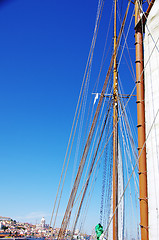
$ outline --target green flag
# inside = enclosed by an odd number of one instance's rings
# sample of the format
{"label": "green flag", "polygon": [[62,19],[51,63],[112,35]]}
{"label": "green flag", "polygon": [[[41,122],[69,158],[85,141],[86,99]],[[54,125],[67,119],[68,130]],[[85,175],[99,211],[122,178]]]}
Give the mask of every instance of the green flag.
{"label": "green flag", "polygon": [[96,225],[95,230],[97,236],[97,240],[99,240],[100,237],[103,232],[103,226],[99,223],[100,224]]}

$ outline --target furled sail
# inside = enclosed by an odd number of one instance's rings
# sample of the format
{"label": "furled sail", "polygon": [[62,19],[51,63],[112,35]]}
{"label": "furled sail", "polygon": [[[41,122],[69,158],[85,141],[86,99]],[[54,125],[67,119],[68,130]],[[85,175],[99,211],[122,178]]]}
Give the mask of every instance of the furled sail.
{"label": "furled sail", "polygon": [[145,89],[145,107],[146,129],[146,137],[147,165],[148,187],[148,194],[149,216],[149,239],[155,239],[153,240],[159,239],[159,185],[158,187],[159,181],[159,77],[158,79],[159,73],[159,0],[156,0],[149,15],[145,28],[144,51],[144,57]]}

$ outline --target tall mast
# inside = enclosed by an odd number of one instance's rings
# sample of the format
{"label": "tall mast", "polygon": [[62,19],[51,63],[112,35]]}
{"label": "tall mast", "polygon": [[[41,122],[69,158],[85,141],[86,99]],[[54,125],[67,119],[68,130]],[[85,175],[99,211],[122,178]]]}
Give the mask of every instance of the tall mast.
{"label": "tall mast", "polygon": [[144,74],[143,69],[144,71],[143,60],[143,31],[140,16],[141,16],[140,5],[141,7],[142,5],[142,0],[138,1],[136,0],[135,3],[135,37],[136,59],[136,74],[137,96],[137,118],[138,124],[137,122],[138,132],[138,144],[139,166],[139,182],[140,188],[139,192],[140,194],[139,198],[140,202],[140,216],[141,236],[141,240],[147,240],[149,239],[148,228],[148,206],[147,185],[147,173],[146,154],[145,139],[145,118],[144,85]]}
{"label": "tall mast", "polygon": [[113,77],[114,81],[113,86],[114,90],[113,95],[113,101],[114,99],[113,106],[113,213],[115,212],[114,216],[113,217],[113,240],[117,240],[118,238],[118,209],[116,208],[118,203],[118,124],[117,126],[118,118],[118,104],[117,100],[118,86],[117,71],[117,67],[116,48],[117,44],[116,25],[116,17],[117,1],[115,0],[114,3],[114,54],[115,52],[114,59],[114,72]]}

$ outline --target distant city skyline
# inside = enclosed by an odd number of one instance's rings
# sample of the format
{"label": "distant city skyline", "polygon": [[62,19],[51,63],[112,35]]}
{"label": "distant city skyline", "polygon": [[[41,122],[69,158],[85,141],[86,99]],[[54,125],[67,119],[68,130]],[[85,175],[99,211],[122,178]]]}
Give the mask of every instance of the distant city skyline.
{"label": "distant city skyline", "polygon": [[[5,217],[1,217],[0,222],[0,238],[7,238],[5,237],[14,238],[34,238],[38,239],[45,238],[57,238],[59,232],[59,228],[50,228],[48,224],[45,223],[45,218],[43,217],[40,224],[34,224],[18,222],[12,220],[12,219]],[[82,239],[87,235],[80,233],[79,234],[79,230],[76,230],[74,236],[76,239],[78,234]],[[67,234],[70,235],[71,235],[71,231],[69,230],[67,230]],[[87,239],[91,237],[89,236],[87,236]]]}

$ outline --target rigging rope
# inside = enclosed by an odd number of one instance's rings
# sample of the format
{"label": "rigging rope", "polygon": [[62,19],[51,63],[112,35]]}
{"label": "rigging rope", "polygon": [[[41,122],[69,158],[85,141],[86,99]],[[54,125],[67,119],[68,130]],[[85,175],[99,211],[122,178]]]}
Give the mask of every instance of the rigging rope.
{"label": "rigging rope", "polygon": [[[112,7],[111,14],[110,16],[108,28],[107,34],[104,47],[102,58],[100,66],[100,68],[96,83],[96,88],[92,90],[96,92],[98,87],[100,75],[101,75],[101,72],[103,68],[105,62],[107,58],[108,54],[110,50],[110,48],[112,45],[113,40],[110,44],[109,47],[107,47],[108,37],[110,30],[111,23],[113,14],[113,5]],[[106,48],[108,49],[106,54],[105,55]]]}
{"label": "rigging rope", "polygon": [[93,157],[91,165],[89,172],[88,178],[87,179],[86,184],[82,198],[80,204],[79,208],[75,222],[73,230],[73,234],[74,233],[75,229],[78,219],[81,209],[82,205],[87,189],[89,182],[90,177],[92,173],[92,171],[94,164],[98,151],[101,141],[103,134],[108,118],[111,105],[112,104],[109,104],[109,108],[107,113],[106,118],[104,122],[104,124],[102,128],[102,129],[98,143],[95,153],[94,157]]}
{"label": "rigging rope", "polygon": [[[126,115],[126,110],[123,115],[124,119],[124,121],[122,121],[124,130],[122,132],[123,142],[125,145],[124,151],[126,149],[127,154],[128,152],[128,157],[130,160],[131,166],[133,169],[133,164],[131,160],[130,151],[128,139],[127,135],[128,137],[129,135],[130,144],[132,151],[133,154],[135,159],[139,158],[138,157],[137,154],[135,150],[136,150],[134,142],[132,137],[131,130],[130,126],[129,125],[125,115]],[[136,181],[136,179],[138,184],[138,181],[136,178],[136,176],[134,173],[134,181],[136,188],[137,191]],[[121,104],[120,100],[119,102],[121,106],[121,112],[123,108],[123,106]],[[122,129],[122,125],[121,125],[121,129]],[[121,123],[121,122],[120,120],[120,125]],[[125,139],[124,137],[125,135]],[[138,194],[138,191],[137,192]]]}
{"label": "rigging rope", "polygon": [[[102,103],[102,98],[101,96],[97,107],[97,108],[96,112],[91,129],[85,147],[82,157],[79,167],[74,184],[70,197],[66,210],[61,226],[59,233],[58,239],[64,236],[66,228],[68,224],[71,214],[71,209],[74,203],[75,197],[80,181],[84,166],[90,145],[90,143],[92,139],[95,127],[99,113],[100,108]],[[107,81],[106,81],[103,87],[103,92],[104,92],[106,87]]]}
{"label": "rigging rope", "polygon": [[[104,160],[103,173],[102,185],[101,200],[100,215],[100,222],[103,226],[103,208],[104,204],[105,190],[106,176],[107,176],[106,173],[107,168],[108,156],[108,148],[106,148],[105,151],[105,156]],[[110,128],[110,124],[111,122],[109,121],[110,117],[110,113],[109,115],[108,124],[106,130],[105,130],[107,134],[106,136],[106,140],[109,135]]]}
{"label": "rigging rope", "polygon": [[[127,30],[127,35],[126,37],[124,32],[123,31],[123,36],[125,40],[124,41],[124,46],[122,48],[122,53],[125,47],[126,44],[126,47],[128,54],[131,66],[131,69],[128,64],[128,62],[127,64],[133,79],[134,79],[134,83],[136,81],[135,78],[136,80],[135,74],[134,67],[133,69],[133,64],[131,59],[129,50],[127,42],[127,37],[130,30],[130,28],[134,14],[134,11],[133,11],[130,22],[129,23],[128,32]],[[121,20],[121,14],[120,9],[118,5],[118,1],[117,3],[118,9],[118,15],[120,23],[120,25],[122,21]],[[124,55],[126,62],[128,61],[127,60],[125,56],[126,55]],[[121,57],[120,60],[121,62]],[[132,68],[132,72],[131,70]],[[122,57],[122,54],[121,55]]]}
{"label": "rigging rope", "polygon": [[[119,68],[121,61],[122,57],[125,46],[126,44],[127,46],[127,39],[130,29],[131,25],[134,15],[134,11],[133,11],[130,22],[129,23],[129,24],[126,36],[125,36],[124,32],[123,34],[125,41],[124,39],[124,44],[122,50],[122,54],[121,52],[120,58],[118,62],[117,72],[118,70],[119,72]],[[133,67],[132,68],[133,70]]]}
{"label": "rigging rope", "polygon": [[[102,124],[100,124],[102,116],[103,108],[104,110],[104,105],[105,101],[104,101],[103,105],[99,119],[98,126],[96,130],[96,133],[95,134],[93,143],[92,148],[89,159],[87,166],[87,168],[86,173],[84,178],[85,180],[88,169],[89,163],[94,150],[94,149],[98,148],[96,147],[98,146],[94,147],[95,142],[99,127],[101,125],[101,129],[104,123],[104,117],[103,119],[103,123]],[[108,105],[110,109],[110,105],[108,101]],[[108,87],[107,92],[109,88],[109,83],[108,85]],[[105,111],[105,115],[107,112],[108,111]],[[98,139],[97,143],[99,141]],[[82,181],[85,182],[85,181],[86,180]],[[110,98],[109,100],[111,100]]]}
{"label": "rigging rope", "polygon": [[[127,108],[127,112],[125,112],[125,116],[127,120],[128,123],[128,115],[129,117],[129,123],[131,124],[128,124],[132,126],[129,128],[133,130],[130,130],[133,132],[136,143],[137,141],[137,137],[136,128],[134,126],[133,121],[131,116],[131,112],[129,106]],[[119,92],[122,93],[124,93],[124,91],[120,77],[119,73],[118,75],[118,81],[119,85],[118,83]],[[124,98],[120,97],[120,93],[119,95],[119,99],[121,100],[122,98],[122,103],[124,106]],[[137,152],[135,147],[135,143],[133,144],[134,146],[134,152],[135,150],[137,154]],[[121,95],[122,97],[122,94]]]}
{"label": "rigging rope", "polygon": [[[113,215],[109,223],[107,228],[104,233],[106,233],[107,232],[110,225],[110,223],[112,220],[117,208],[118,208],[118,204],[119,205],[122,198],[123,197],[126,190],[129,184],[131,178],[133,174],[138,163],[138,161],[140,157],[139,155],[138,158],[132,172],[132,174],[131,174],[127,184],[125,188],[122,196],[119,201],[114,213],[113,214]],[[147,140],[149,136],[151,131],[156,119],[159,112],[159,108],[158,110],[155,117],[150,129],[149,134],[148,132],[146,140],[141,150],[140,155],[141,155],[144,148]],[[122,116],[123,112],[125,109],[127,105],[129,100],[130,100],[130,98],[133,94],[134,90],[135,90],[136,86],[135,86],[129,98],[129,99],[124,107],[124,110],[123,108],[121,115],[120,113],[119,119]],[[145,66],[146,67],[154,50],[155,46],[152,50],[151,54],[150,54],[149,58],[146,63]],[[144,73],[142,72],[140,76]],[[139,80],[140,82],[140,78],[139,76]],[[97,162],[99,160],[98,158]],[[158,42],[158,39],[157,40]],[[156,43],[157,45],[157,42]]]}
{"label": "rigging rope", "polygon": [[124,190],[122,195],[119,200],[114,212],[112,217],[111,218],[107,228],[104,232],[104,236],[107,232],[109,227],[115,213],[122,199],[129,184],[134,172],[137,165],[140,157],[145,146],[150,134],[156,119],[159,112],[159,108],[156,114],[153,122],[149,131],[147,135],[147,137],[145,141],[141,150],[140,155],[139,155],[135,165],[129,179],[128,180],[127,184]]}
{"label": "rigging rope", "polygon": [[60,179],[60,181],[61,181],[61,180]]}
{"label": "rigging rope", "polygon": [[[118,46],[118,45],[120,41],[121,36],[123,32],[123,28],[125,24],[126,19],[130,4],[130,3],[129,1],[127,8],[124,18],[123,22],[122,27],[120,30],[119,36],[117,42],[117,46],[115,50],[116,53]],[[109,78],[110,74],[110,71],[112,67],[114,58],[114,56],[113,54],[111,61],[111,63],[109,69],[107,73],[106,79],[103,87],[102,94],[104,94],[106,88],[107,82]],[[95,120],[92,122],[96,123],[97,119],[98,114],[99,116],[98,110],[99,112],[98,107],[99,109],[101,104],[102,98],[103,97],[100,97],[96,112],[94,119]],[[81,163],[82,165],[80,166],[78,175],[77,176],[79,175],[81,177],[79,174],[83,173],[82,172],[80,173],[81,170],[80,169],[81,168],[83,172],[83,164],[85,163],[85,159],[83,159],[84,161],[84,163],[81,159]],[[71,201],[72,198],[74,202],[74,197],[71,195],[75,192],[76,186],[76,185],[75,185],[72,191],[74,192],[71,193],[70,200],[68,201]],[[92,125],[92,131],[89,136],[92,138],[92,135],[94,131],[94,125]],[[68,219],[70,216],[71,212],[70,210],[66,210],[66,213],[64,214],[68,214],[67,211],[69,211],[69,214]],[[86,157],[88,153],[88,150],[86,150]],[[79,182],[77,182],[77,186],[79,185]],[[68,208],[69,206],[71,202],[70,202],[68,204]],[[64,223],[64,219],[66,221],[64,217],[63,221]],[[66,227],[67,222],[66,222],[65,227]],[[88,141],[90,141],[89,139],[88,137]],[[73,207],[73,203],[72,201],[72,205]],[[87,148],[87,143],[86,146]],[[84,158],[84,155],[83,156]]]}
{"label": "rigging rope", "polygon": [[[130,154],[129,144],[127,136],[127,132],[130,130],[126,127],[125,129],[124,121],[123,120],[121,124],[121,120],[119,123],[120,125],[120,129],[122,134],[123,140],[123,141],[124,157],[126,166],[127,174],[128,179],[129,177],[129,173],[130,171],[128,165],[128,160],[131,160],[129,161],[130,163],[133,170],[133,167]],[[130,185],[129,183],[129,187],[130,197],[129,197],[131,201],[131,204],[132,208],[133,208],[132,194]],[[135,220],[134,214],[134,210],[132,209],[132,214]],[[135,171],[134,174],[133,173],[135,183],[136,183],[135,178],[136,174],[135,176]],[[122,128],[122,124],[123,122],[123,126]],[[125,135],[125,139],[124,137]],[[137,159],[136,157],[135,159]],[[137,223],[136,225],[138,225]]]}
{"label": "rigging rope", "polygon": [[[76,118],[78,109],[80,114],[81,105],[80,108],[79,107],[80,102],[83,88],[86,76],[86,74],[89,70],[92,61],[95,44],[98,30],[99,27],[96,27],[99,25],[100,21],[99,14],[101,14],[102,9],[100,4],[101,0],[99,0],[97,16],[96,21],[93,38],[92,41],[90,50],[88,58],[84,75],[83,79],[79,96],[76,109],[74,118],[73,122],[69,139],[67,148],[63,165],[62,170],[58,187],[53,209],[50,222],[50,226],[51,226],[54,213],[56,205],[57,199],[59,192],[59,191],[61,184],[63,174],[65,166],[68,153],[72,136],[73,132],[73,128],[74,130],[74,135],[75,135],[76,130],[79,117],[77,119],[77,121]],[[63,184],[59,200],[59,204],[58,205],[56,214],[55,218],[54,225],[55,226],[56,219],[60,202],[62,194],[66,174],[69,162],[69,157],[68,160],[66,168],[65,173]],[[76,121],[76,124],[75,129],[74,129],[75,119]],[[73,136],[73,140],[74,142],[74,138]],[[80,115],[78,113],[78,116]],[[73,141],[72,144],[73,146]],[[100,8],[100,12],[99,10]],[[86,80],[87,82],[87,79]],[[71,148],[72,150],[72,147]]]}
{"label": "rigging rope", "polygon": [[[86,205],[85,210],[83,210],[85,216],[84,219],[86,218],[87,211],[88,211],[87,207],[88,205],[89,199],[87,199],[87,201]],[[91,199],[90,193],[92,187],[91,188],[90,186],[90,191],[89,190],[88,198],[90,197]],[[92,151],[94,148],[94,144],[93,142]],[[101,124],[101,129],[103,125],[104,124]],[[85,221],[82,221],[82,225],[84,222]],[[90,156],[90,158],[92,154],[91,152]],[[94,179],[94,173],[93,175],[93,179]],[[91,182],[91,187],[92,185],[92,184]],[[96,145],[96,147],[95,150],[97,147]],[[93,182],[93,180],[91,181]],[[100,122],[100,121],[99,120],[99,122]],[[98,125],[99,127],[99,124]],[[99,171],[99,170],[98,169],[98,171]],[[95,174],[95,171],[94,172]],[[92,191],[93,191],[93,190],[92,189]]]}
{"label": "rigging rope", "polygon": [[[84,120],[84,114],[86,106],[86,98],[85,96],[84,98],[84,103],[82,109],[81,119],[80,124],[78,137],[77,142],[77,144],[75,158],[74,168],[72,178],[72,183],[73,181],[75,170],[75,168],[77,161],[79,149],[79,143],[81,138],[83,122]],[[96,21],[95,30],[94,29],[95,34],[95,38],[93,35],[93,45],[92,49],[94,49],[91,51],[94,51],[95,43],[97,36],[98,31],[99,29],[99,25],[101,18],[104,4],[103,0],[99,0],[98,5]],[[92,66],[92,63],[93,53],[90,58],[91,59],[90,62],[88,69],[86,80],[87,79],[91,80],[90,79],[91,70]],[[88,93],[88,85],[86,88],[86,92]],[[83,144],[84,146],[84,141],[85,137],[83,139]],[[93,115],[93,111],[92,109],[92,113]],[[97,24],[98,22],[98,26]],[[86,96],[86,94],[84,95]]]}

